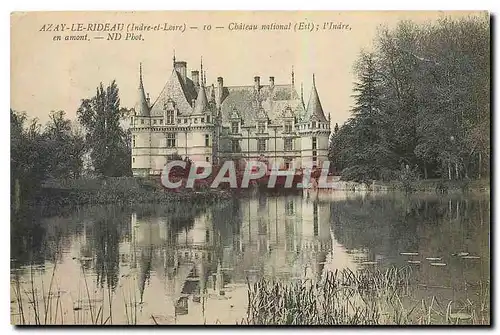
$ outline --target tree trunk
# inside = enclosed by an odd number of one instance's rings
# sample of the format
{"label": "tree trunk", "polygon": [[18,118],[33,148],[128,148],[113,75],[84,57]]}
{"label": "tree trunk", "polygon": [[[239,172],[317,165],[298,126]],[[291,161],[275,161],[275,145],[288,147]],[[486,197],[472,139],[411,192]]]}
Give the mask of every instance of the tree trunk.
{"label": "tree trunk", "polygon": [[16,177],[14,187],[14,197],[15,211],[17,212],[19,210],[21,201],[20,188],[19,178],[18,180]]}
{"label": "tree trunk", "polygon": [[424,179],[428,179],[428,173],[426,164],[424,162]]}
{"label": "tree trunk", "polygon": [[460,178],[459,179],[459,174],[458,163],[455,163],[455,167],[456,179],[459,180]]}
{"label": "tree trunk", "polygon": [[483,201],[479,200],[479,214],[480,220],[480,224],[482,227],[484,223],[483,216],[483,209],[482,202]]}
{"label": "tree trunk", "polygon": [[452,201],[453,200],[449,199],[448,204],[448,213],[449,221],[451,224],[452,218]]}
{"label": "tree trunk", "polygon": [[481,179],[481,162],[482,160],[481,153],[479,150],[478,157],[478,179]]}
{"label": "tree trunk", "polygon": [[449,180],[451,180],[452,179],[451,174],[451,166],[449,161],[448,163],[448,172]]}

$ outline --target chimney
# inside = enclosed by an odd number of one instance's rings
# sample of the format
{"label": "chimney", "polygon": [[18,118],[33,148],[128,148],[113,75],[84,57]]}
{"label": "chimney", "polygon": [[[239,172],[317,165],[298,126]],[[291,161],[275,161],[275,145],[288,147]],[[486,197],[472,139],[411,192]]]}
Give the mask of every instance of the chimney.
{"label": "chimney", "polygon": [[186,82],[187,68],[187,63],[184,61],[177,61],[174,63],[174,67],[177,73],[178,72],[180,74],[182,79],[184,83]]}
{"label": "chimney", "polygon": [[196,71],[191,71],[191,78],[194,83],[196,87],[199,87],[200,83],[199,82],[199,71],[195,70]]}
{"label": "chimney", "polygon": [[216,105],[219,107],[221,105],[223,92],[223,77],[218,77],[217,80],[217,90],[216,101]]}
{"label": "chimney", "polygon": [[255,76],[254,79],[254,87],[256,91],[259,91],[260,89],[260,78],[259,76]]}
{"label": "chimney", "polygon": [[274,76],[270,76],[272,77],[269,77],[270,88],[273,89],[274,87]]}

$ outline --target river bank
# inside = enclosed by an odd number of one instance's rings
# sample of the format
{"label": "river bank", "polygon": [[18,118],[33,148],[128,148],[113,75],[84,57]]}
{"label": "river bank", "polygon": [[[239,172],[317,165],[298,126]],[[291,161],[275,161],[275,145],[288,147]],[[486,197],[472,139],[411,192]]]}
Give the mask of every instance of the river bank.
{"label": "river bank", "polygon": [[490,188],[490,179],[470,180],[453,180],[431,179],[419,180],[403,182],[398,180],[385,182],[383,181],[373,181],[370,183],[361,183],[349,181],[344,181],[340,180],[340,177],[330,177],[334,189],[350,191],[398,191],[421,192],[453,193],[462,192],[489,192]]}
{"label": "river bank", "polygon": [[45,213],[51,213],[66,208],[91,205],[140,205],[182,202],[188,201],[194,204],[210,203],[231,198],[231,191],[220,189],[189,189],[170,191],[163,188],[160,183],[153,179],[143,178],[121,177],[115,178],[57,180],[47,181],[33,198],[24,202],[21,207],[43,208]]}
{"label": "river bank", "polygon": [[[147,178],[125,177],[118,177],[114,178],[86,178],[63,180],[54,180],[46,181],[42,187],[32,199],[25,201],[21,207],[34,207],[43,208],[47,212],[52,212],[66,208],[89,205],[106,205],[113,204],[118,205],[157,204],[177,202],[210,203],[231,198],[238,190],[204,187],[203,183],[192,189],[166,190],[158,180]],[[343,181],[338,177],[330,176],[328,182],[330,190],[349,191],[370,191],[381,192],[400,191],[436,193],[440,194],[449,193],[487,193],[490,189],[490,179],[472,180],[418,180],[405,183],[401,181],[362,183]],[[288,192],[292,190],[281,189]]]}

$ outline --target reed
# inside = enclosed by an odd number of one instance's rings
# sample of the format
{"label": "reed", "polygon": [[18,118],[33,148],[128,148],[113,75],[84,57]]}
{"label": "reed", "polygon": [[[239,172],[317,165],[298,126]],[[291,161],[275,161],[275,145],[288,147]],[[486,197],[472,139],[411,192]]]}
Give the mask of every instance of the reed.
{"label": "reed", "polygon": [[[451,300],[436,296],[431,296],[425,299],[416,300],[414,290],[418,287],[412,280],[411,267],[403,268],[373,269],[354,272],[348,269],[326,273],[318,280],[302,280],[287,282],[263,278],[252,284],[247,279],[248,295],[247,316],[235,323],[239,325],[426,325],[490,325],[489,309],[490,287],[489,281],[479,283],[477,299]],[[61,291],[55,287],[56,280],[53,274],[47,293],[37,291],[33,273],[33,265],[30,269],[30,280],[21,285],[19,276],[15,276],[12,286],[19,317],[15,324],[54,325],[65,325],[69,320],[63,318],[63,310],[67,310],[60,300]],[[109,302],[94,299],[85,270],[82,268],[84,286],[82,290],[84,299],[78,296],[77,303],[88,301],[88,306],[72,304],[74,324],[112,325],[113,293],[108,286],[107,294],[102,290],[102,297],[108,296]],[[135,290],[128,289],[128,295],[123,288],[124,317],[127,325],[136,325],[139,312],[137,307],[142,305],[137,300]],[[206,290],[202,295],[202,315],[205,310]],[[158,325],[162,323],[152,313],[150,317],[154,324]],[[106,306],[110,308],[109,314],[104,316]],[[58,295],[54,300],[54,289]],[[29,302],[27,307],[23,301]]]}
{"label": "reed", "polygon": [[484,304],[477,306],[470,301],[459,308],[452,309],[454,305],[461,305],[456,301],[451,301],[443,308],[443,303],[438,302],[438,297],[432,296],[429,302],[424,299],[420,301],[412,301],[411,268],[390,268],[386,270],[374,270],[355,272],[347,269],[328,273],[319,280],[305,280],[287,283],[266,279],[262,279],[252,285],[248,282],[248,303],[247,318],[238,323],[249,325],[393,325],[468,324],[489,324],[489,317],[485,317],[483,312],[478,319],[476,310],[480,308],[484,313]]}

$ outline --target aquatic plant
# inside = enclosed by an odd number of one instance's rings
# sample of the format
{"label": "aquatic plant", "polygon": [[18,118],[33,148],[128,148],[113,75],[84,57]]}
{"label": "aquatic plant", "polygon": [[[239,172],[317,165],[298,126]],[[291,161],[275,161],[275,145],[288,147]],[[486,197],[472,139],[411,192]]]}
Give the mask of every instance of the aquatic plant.
{"label": "aquatic plant", "polygon": [[[461,324],[489,324],[489,318],[484,303],[477,307],[469,300],[464,304],[458,301],[449,301],[447,305],[439,302],[437,297],[433,296],[430,303],[423,299],[419,301],[412,301],[411,267],[391,268],[384,270],[369,270],[354,272],[348,269],[328,273],[318,281],[307,280],[285,283],[269,279],[262,279],[253,284],[248,283],[248,316],[238,324],[255,325],[391,325]],[[486,301],[489,291],[483,289],[481,301]],[[453,311],[453,304],[463,306]],[[479,306],[479,317],[476,312]]]}

